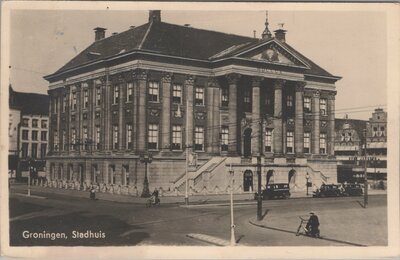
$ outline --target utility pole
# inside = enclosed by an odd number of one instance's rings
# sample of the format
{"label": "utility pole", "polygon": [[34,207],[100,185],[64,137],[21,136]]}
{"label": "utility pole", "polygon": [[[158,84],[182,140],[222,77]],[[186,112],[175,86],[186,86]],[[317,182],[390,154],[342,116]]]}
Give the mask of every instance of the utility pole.
{"label": "utility pole", "polygon": [[230,163],[230,169],[229,171],[231,179],[230,196],[230,202],[231,220],[231,239],[230,244],[231,246],[235,246],[236,245],[235,232],[234,218],[233,209],[233,194],[234,176],[234,172],[232,168],[232,163]]}
{"label": "utility pole", "polygon": [[363,131],[364,137],[364,157],[365,155],[364,164],[364,208],[367,208],[368,204],[368,184],[367,167],[367,129],[366,127]]}
{"label": "utility pole", "polygon": [[261,221],[260,220],[262,219],[262,200],[261,181],[261,161],[262,141],[262,122],[260,119],[259,126],[260,127],[259,134],[259,143],[260,147],[259,149],[259,153],[257,156],[257,168],[258,188],[257,195],[258,193],[257,200],[257,220]]}

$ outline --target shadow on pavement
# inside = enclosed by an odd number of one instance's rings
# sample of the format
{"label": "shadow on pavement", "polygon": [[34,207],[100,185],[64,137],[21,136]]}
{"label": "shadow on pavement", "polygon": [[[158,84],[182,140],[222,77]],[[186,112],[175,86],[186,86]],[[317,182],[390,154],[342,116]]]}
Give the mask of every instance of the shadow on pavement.
{"label": "shadow on pavement", "polygon": [[[10,223],[10,246],[97,246],[136,245],[150,236],[147,232],[143,232],[141,227],[130,225],[114,217],[106,215],[85,215],[85,212],[81,211],[62,215],[46,217],[46,216],[37,217],[26,220],[14,221]],[[22,234],[25,230],[31,233],[64,233],[68,238],[58,238],[52,240],[51,238],[33,238],[25,239]],[[93,235],[89,235],[92,237],[82,238],[73,238],[73,231],[85,233],[99,234],[97,236]],[[124,237],[119,235],[129,229],[136,232]]]}
{"label": "shadow on pavement", "polygon": [[358,200],[357,199],[357,203],[363,208],[365,208],[364,203]]}
{"label": "shadow on pavement", "polygon": [[[363,247],[366,247],[366,245],[359,244],[351,242],[340,240],[323,237],[319,237],[321,238],[312,238],[314,239],[318,239],[335,242],[338,243],[347,245]],[[293,231],[279,228],[271,227],[260,224],[256,224],[250,221],[251,224],[267,229],[283,232],[290,233],[296,235],[297,233]],[[303,234],[299,234],[304,237],[309,237]]]}
{"label": "shadow on pavement", "polygon": [[264,213],[261,218],[262,221],[268,213],[269,211],[269,209],[266,209]]}
{"label": "shadow on pavement", "polygon": [[16,198],[9,198],[9,214],[10,218],[34,212],[42,211],[48,209],[52,208],[53,207],[39,205],[31,203],[23,202]]}

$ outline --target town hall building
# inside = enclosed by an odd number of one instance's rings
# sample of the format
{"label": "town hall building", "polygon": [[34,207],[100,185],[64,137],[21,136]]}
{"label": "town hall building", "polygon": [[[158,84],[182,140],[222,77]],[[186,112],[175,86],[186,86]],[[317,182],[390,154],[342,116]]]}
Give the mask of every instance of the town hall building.
{"label": "town hall building", "polygon": [[268,27],[268,19],[261,38],[247,37],[162,22],[160,10],[149,11],[148,23],[105,37],[106,28],[95,28],[95,41],[88,47],[54,73],[44,78],[49,81],[50,109],[50,150],[46,164],[48,184],[53,187],[73,189],[86,189],[93,184],[99,191],[119,194],[140,195],[147,181],[151,191],[156,187],[163,196],[185,194],[186,180],[190,194],[217,194],[229,191],[229,168],[234,170],[234,192],[254,192],[257,186],[256,157],[261,156],[261,181],[263,188],[268,183],[289,183],[291,192],[305,192],[307,181],[315,186],[337,182],[337,163],[334,155],[335,133],[335,82],[341,78],[332,75],[291,47],[286,41],[286,30],[280,28],[271,33]]}

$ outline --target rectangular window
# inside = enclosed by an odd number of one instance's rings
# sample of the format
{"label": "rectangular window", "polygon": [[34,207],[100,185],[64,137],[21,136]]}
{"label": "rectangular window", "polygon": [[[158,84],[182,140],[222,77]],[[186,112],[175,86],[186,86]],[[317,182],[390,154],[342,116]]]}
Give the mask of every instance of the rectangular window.
{"label": "rectangular window", "polygon": [[221,151],[228,151],[229,139],[228,140],[229,136],[229,128],[226,126],[222,126],[221,131]]}
{"label": "rectangular window", "polygon": [[41,128],[47,128],[47,120],[42,120],[41,123]]}
{"label": "rectangular window", "polygon": [[67,150],[67,143],[66,130],[63,130],[62,133],[62,148],[63,150]]}
{"label": "rectangular window", "polygon": [[196,87],[195,90],[195,105],[199,106],[200,105],[204,105],[204,88],[200,87]]}
{"label": "rectangular window", "polygon": [[33,158],[37,158],[37,150],[38,146],[37,148],[38,144],[36,143],[32,143],[31,150],[31,157]]}
{"label": "rectangular window", "polygon": [[72,92],[72,104],[71,102],[72,109],[71,109],[72,111],[76,110],[77,106],[77,94],[74,90],[74,92]]}
{"label": "rectangular window", "polygon": [[326,135],[325,133],[321,133],[320,136],[320,154],[326,154]]}
{"label": "rectangular window", "polygon": [[47,144],[41,144],[40,153],[40,157],[42,158],[46,157],[47,151]]}
{"label": "rectangular window", "polygon": [[28,143],[22,143],[22,150],[21,148],[22,156],[21,154],[22,158],[24,158],[28,157]]}
{"label": "rectangular window", "polygon": [[74,150],[75,149],[76,139],[76,130],[77,129],[73,128],[71,130],[71,150]]}
{"label": "rectangular window", "polygon": [[310,132],[304,132],[304,139],[303,143],[304,141],[303,147],[304,145],[304,153],[310,153]]}
{"label": "rectangular window", "polygon": [[133,83],[131,82],[130,81],[127,85],[127,100],[125,101],[129,102],[132,102],[133,100]]}
{"label": "rectangular window", "polygon": [[58,109],[58,99],[56,96],[53,100],[53,113],[57,113]]}
{"label": "rectangular window", "polygon": [[159,86],[158,82],[151,81],[150,83],[149,81],[149,93],[148,100],[151,102],[158,102],[159,100]]}
{"label": "rectangular window", "polygon": [[47,131],[41,131],[41,141],[47,141]]}
{"label": "rectangular window", "polygon": [[58,151],[59,141],[58,132],[56,129],[54,132],[54,137],[53,135],[54,139],[53,146],[54,149],[52,150],[57,151]]}
{"label": "rectangular window", "polygon": [[272,152],[272,130],[270,129],[266,129],[265,136],[265,143],[264,141],[265,152]]}
{"label": "rectangular window", "polygon": [[32,119],[32,127],[37,128],[38,126],[38,119]]}
{"label": "rectangular window", "polygon": [[98,124],[96,127],[96,138],[95,136],[96,144],[96,148],[99,149],[100,149],[100,144],[101,132],[100,127]]}
{"label": "rectangular window", "polygon": [[101,89],[100,87],[96,87],[96,106],[100,106],[101,104]]}
{"label": "rectangular window", "polygon": [[127,149],[131,149],[133,148],[132,137],[132,124],[126,124],[126,145]]}
{"label": "rectangular window", "polygon": [[306,113],[310,113],[311,111],[311,98],[309,97],[304,97],[304,112]]}
{"label": "rectangular window", "polygon": [[118,125],[114,125],[113,128],[113,149],[118,149],[118,145],[119,133]]}
{"label": "rectangular window", "polygon": [[203,151],[204,149],[204,128],[202,127],[195,127],[195,147],[194,147],[196,151]]}
{"label": "rectangular window", "polygon": [[294,149],[294,139],[293,132],[291,131],[287,131],[286,138],[286,152],[288,153],[292,153],[294,152],[293,147]]}
{"label": "rectangular window", "polygon": [[221,105],[224,106],[228,106],[229,102],[229,92],[228,88],[225,87],[221,89]]}
{"label": "rectangular window", "polygon": [[114,87],[113,98],[113,104],[118,104],[119,102],[119,85],[115,85]]}
{"label": "rectangular window", "polygon": [[62,105],[63,109],[63,112],[66,112],[67,102],[67,95],[64,95],[63,98],[63,107]]}
{"label": "rectangular window", "polygon": [[27,127],[29,126],[29,119],[27,118],[23,118],[22,126]]}
{"label": "rectangular window", "polygon": [[171,149],[174,150],[181,150],[182,138],[182,129],[180,125],[175,125],[173,126],[172,127],[172,145]]}
{"label": "rectangular window", "polygon": [[149,124],[148,129],[148,149],[157,149],[158,147],[158,125],[154,124]]}
{"label": "rectangular window", "polygon": [[28,140],[29,131],[27,130],[22,130],[22,140]]}
{"label": "rectangular window", "polygon": [[84,109],[88,108],[89,104],[89,93],[88,89],[84,89],[83,92],[83,97],[84,95],[83,102],[83,108],[86,108]]}
{"label": "rectangular window", "polygon": [[173,103],[177,104],[181,104],[182,102],[182,85],[178,84],[174,84],[173,87]]}
{"label": "rectangular window", "polygon": [[286,98],[286,105],[288,108],[292,108],[293,106],[293,96],[291,95],[287,95]]}
{"label": "rectangular window", "polygon": [[38,131],[34,130],[32,132],[32,139],[33,141],[37,141],[38,139]]}
{"label": "rectangular window", "polygon": [[89,149],[88,136],[88,130],[87,126],[83,126],[83,140],[82,140],[84,144],[84,149],[87,150]]}
{"label": "rectangular window", "polygon": [[323,115],[327,115],[327,100],[325,99],[320,99],[320,114]]}
{"label": "rectangular window", "polygon": [[243,102],[249,104],[251,103],[251,91],[247,89],[246,89],[243,94]]}

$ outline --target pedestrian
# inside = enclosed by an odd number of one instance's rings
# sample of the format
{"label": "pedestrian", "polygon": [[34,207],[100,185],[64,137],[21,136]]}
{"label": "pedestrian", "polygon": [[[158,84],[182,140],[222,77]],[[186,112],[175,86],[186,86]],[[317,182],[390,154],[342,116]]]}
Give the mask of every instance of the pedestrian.
{"label": "pedestrian", "polygon": [[154,195],[154,203],[157,204],[159,203],[159,193],[157,189],[158,188],[155,188],[152,194],[153,197]]}
{"label": "pedestrian", "polygon": [[90,199],[95,200],[95,191],[96,193],[94,186],[91,186],[90,193]]}
{"label": "pedestrian", "polygon": [[315,212],[312,211],[308,214],[310,214],[310,216],[305,229],[306,229],[306,234],[308,234],[312,236],[313,237],[319,237],[320,232],[319,229],[319,221],[318,217],[315,213]]}

